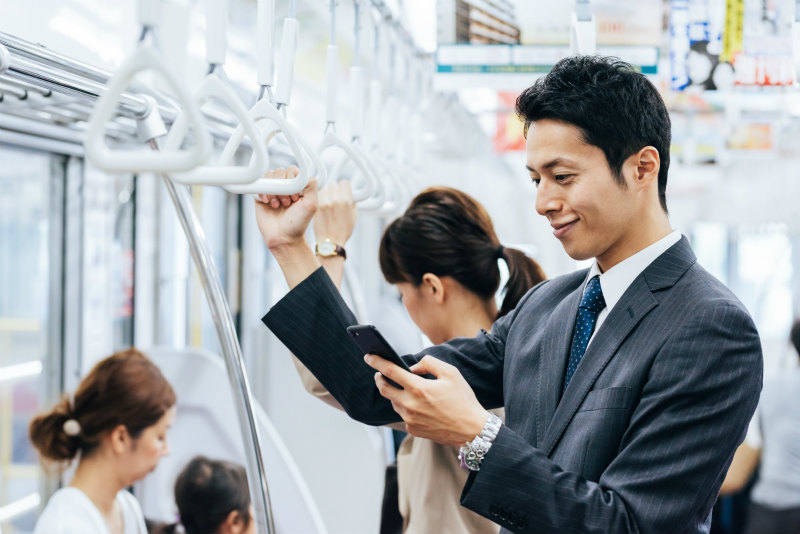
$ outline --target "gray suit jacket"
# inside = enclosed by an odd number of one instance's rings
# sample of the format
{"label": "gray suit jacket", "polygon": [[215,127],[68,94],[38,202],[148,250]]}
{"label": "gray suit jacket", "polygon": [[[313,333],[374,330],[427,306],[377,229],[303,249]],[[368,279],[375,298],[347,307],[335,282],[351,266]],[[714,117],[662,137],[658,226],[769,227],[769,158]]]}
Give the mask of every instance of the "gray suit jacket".
{"label": "gray suit jacket", "polygon": [[[527,293],[514,311],[474,338],[460,338],[426,350],[410,359],[430,354],[458,367],[485,408],[505,406],[506,420],[479,471],[468,478],[460,503],[515,532],[708,532],[710,512],[727,469],[757,404],[762,378],[762,359],[759,337],[749,314],[732,293],[698,264],[685,236],[638,275],[596,333],[563,397],[559,398],[586,270],[541,283]],[[290,292],[264,316],[264,322],[313,373],[355,419],[374,425],[397,421],[398,416],[374,388],[373,373],[344,330],[356,321],[322,268]]]}

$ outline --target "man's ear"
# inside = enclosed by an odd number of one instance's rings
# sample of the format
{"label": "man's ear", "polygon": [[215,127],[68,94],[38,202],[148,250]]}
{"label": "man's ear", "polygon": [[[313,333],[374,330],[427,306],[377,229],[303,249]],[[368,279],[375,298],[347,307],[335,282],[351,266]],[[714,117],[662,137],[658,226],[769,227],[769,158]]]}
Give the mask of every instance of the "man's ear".
{"label": "man's ear", "polygon": [[634,187],[637,185],[649,185],[649,183],[654,182],[657,184],[660,167],[660,156],[658,150],[651,146],[646,146],[630,157],[634,169]]}
{"label": "man's ear", "polygon": [[435,303],[443,303],[445,296],[445,287],[442,280],[438,276],[431,273],[425,273],[422,278],[421,289],[423,290],[423,294],[427,297],[433,298]]}

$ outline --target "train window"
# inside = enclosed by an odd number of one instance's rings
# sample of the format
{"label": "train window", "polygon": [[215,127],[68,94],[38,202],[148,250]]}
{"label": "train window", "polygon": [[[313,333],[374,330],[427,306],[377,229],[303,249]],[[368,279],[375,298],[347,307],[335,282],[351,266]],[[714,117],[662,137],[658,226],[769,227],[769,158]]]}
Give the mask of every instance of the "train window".
{"label": "train window", "polygon": [[60,185],[63,181],[63,167],[59,158],[45,154],[0,146],[0,245],[0,407],[0,520],[5,531],[32,531],[38,506],[41,499],[40,480],[41,474],[36,455],[28,439],[27,425],[31,418],[58,393],[60,376],[60,292],[62,201]]}
{"label": "train window", "polygon": [[[83,171],[82,186],[78,189],[82,194],[79,210],[82,218],[78,240],[67,240],[67,247],[79,246],[81,290],[79,301],[82,334],[78,351],[81,364],[75,371],[82,377],[97,360],[133,344],[133,285],[134,265],[133,261],[134,241],[134,178],[130,175],[119,175],[111,176],[87,166]],[[75,187],[69,189],[68,195],[74,195]]]}
{"label": "train window", "polygon": [[[228,201],[237,199],[220,187],[203,187],[194,189],[195,207],[199,217],[223,287],[228,295],[228,303],[235,318],[237,311],[230,287],[229,272],[238,272],[238,245],[237,241],[238,215],[237,203]],[[189,328],[189,345],[203,348],[217,354],[221,354],[217,331],[209,310],[208,301],[202,287],[197,271],[192,263],[190,285],[188,314]]]}

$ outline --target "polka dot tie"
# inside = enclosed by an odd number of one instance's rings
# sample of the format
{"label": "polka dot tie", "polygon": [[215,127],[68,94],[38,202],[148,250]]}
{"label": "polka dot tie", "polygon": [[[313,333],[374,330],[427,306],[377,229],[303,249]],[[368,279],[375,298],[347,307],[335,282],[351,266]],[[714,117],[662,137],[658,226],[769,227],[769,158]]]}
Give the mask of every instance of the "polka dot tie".
{"label": "polka dot tie", "polygon": [[562,392],[566,389],[585,352],[595,327],[598,315],[606,306],[598,276],[593,276],[586,286],[579,306],[578,315],[572,341],[571,349]]}

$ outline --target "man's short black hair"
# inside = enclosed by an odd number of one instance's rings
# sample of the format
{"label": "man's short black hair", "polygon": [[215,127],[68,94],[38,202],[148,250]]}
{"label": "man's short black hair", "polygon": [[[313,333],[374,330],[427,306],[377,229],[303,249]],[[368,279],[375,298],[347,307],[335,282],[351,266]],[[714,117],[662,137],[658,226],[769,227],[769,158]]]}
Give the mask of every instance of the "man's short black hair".
{"label": "man's short black hair", "polygon": [[649,80],[630,65],[616,58],[592,55],[568,57],[558,62],[550,72],[520,94],[516,102],[516,113],[524,121],[526,137],[530,123],[542,119],[558,120],[573,125],[581,131],[585,142],[598,147],[604,152],[610,168],[620,184],[625,184],[620,170],[625,160],[644,147],[651,146],[657,149],[660,157],[660,169],[658,177],[658,193],[662,208],[667,211],[665,195],[670,154],[671,122],[665,105],[657,90]]}

